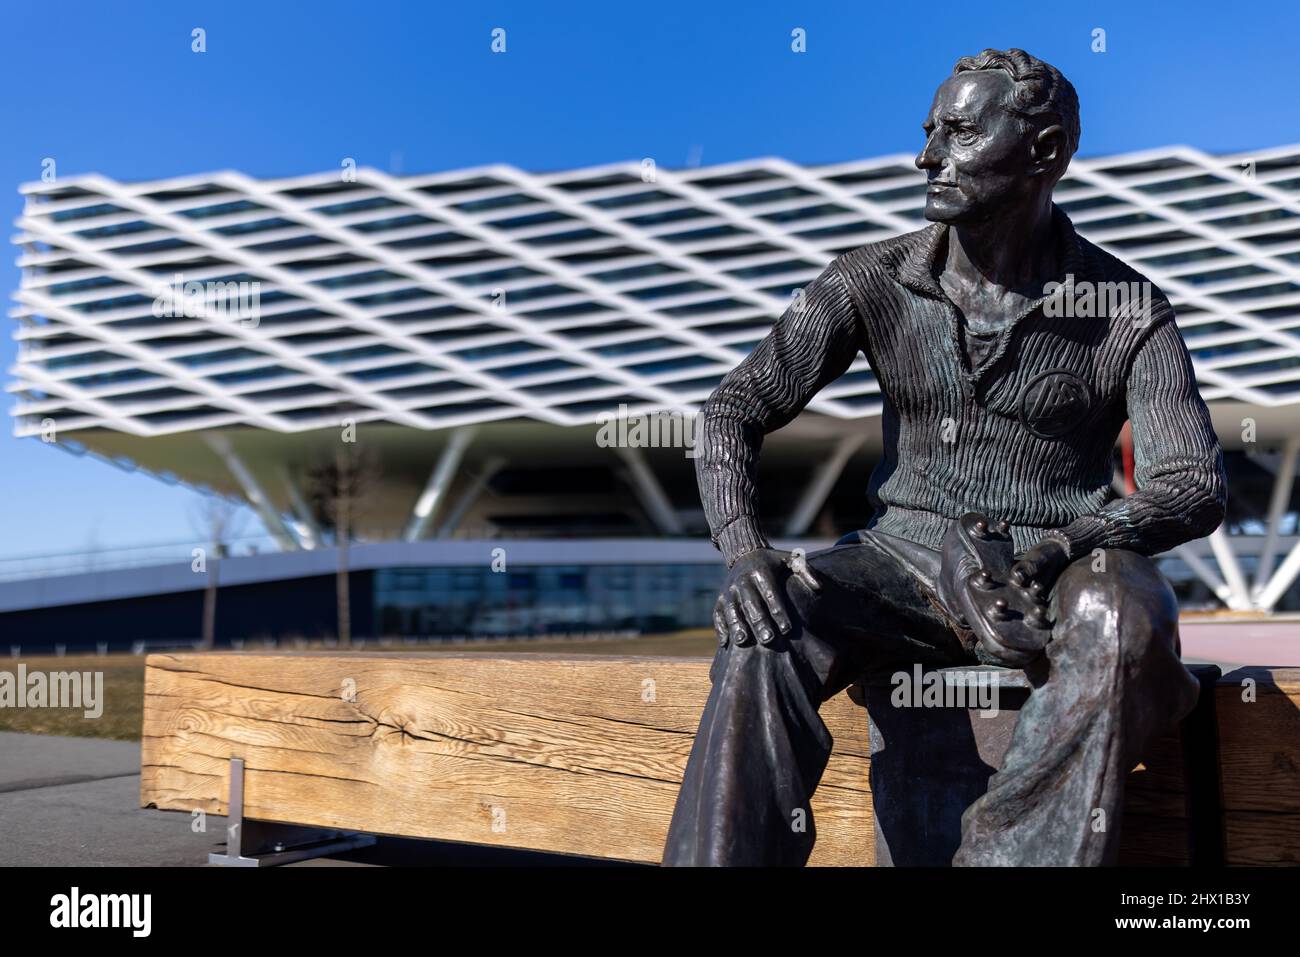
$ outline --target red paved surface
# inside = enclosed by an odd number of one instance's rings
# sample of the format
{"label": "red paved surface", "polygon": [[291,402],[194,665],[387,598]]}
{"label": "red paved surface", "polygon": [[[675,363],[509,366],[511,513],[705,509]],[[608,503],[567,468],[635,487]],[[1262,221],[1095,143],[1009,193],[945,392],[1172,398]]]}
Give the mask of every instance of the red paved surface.
{"label": "red paved surface", "polygon": [[1180,624],[1183,658],[1239,665],[1300,667],[1300,618],[1237,621],[1229,620],[1201,620],[1184,618]]}

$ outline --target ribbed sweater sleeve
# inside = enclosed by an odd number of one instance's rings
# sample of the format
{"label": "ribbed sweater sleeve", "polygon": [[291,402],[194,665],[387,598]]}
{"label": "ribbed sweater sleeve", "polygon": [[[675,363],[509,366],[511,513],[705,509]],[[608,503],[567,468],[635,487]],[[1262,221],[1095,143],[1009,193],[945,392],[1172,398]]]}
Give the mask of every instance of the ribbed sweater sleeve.
{"label": "ribbed sweater sleeve", "polygon": [[1127,385],[1127,407],[1132,430],[1137,491],[1128,497],[1114,500],[1094,513],[1083,515],[1060,531],[1068,541],[1072,559],[1098,548],[1121,548],[1151,555],[1212,533],[1223,519],[1226,497],[1226,481],[1221,450],[1207,408],[1199,394],[1190,358],[1171,315],[1152,330],[1133,361]]}
{"label": "ribbed sweater sleeve", "polygon": [[791,422],[819,390],[845,372],[861,348],[860,326],[849,293],[835,263],[803,290],[750,355],[725,377],[703,407],[696,461],[697,478],[712,540],[730,568],[741,555],[769,544],[759,524],[756,469],[764,435]]}

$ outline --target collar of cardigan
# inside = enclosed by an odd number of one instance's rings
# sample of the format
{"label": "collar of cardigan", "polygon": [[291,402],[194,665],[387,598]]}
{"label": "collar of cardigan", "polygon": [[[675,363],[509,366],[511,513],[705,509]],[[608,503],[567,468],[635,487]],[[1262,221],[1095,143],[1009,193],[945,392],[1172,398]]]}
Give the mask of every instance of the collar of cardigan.
{"label": "collar of cardigan", "polygon": [[[946,247],[949,225],[942,223],[935,223],[915,234],[919,240],[893,262],[894,273],[899,282],[913,290],[943,300],[948,298],[938,284],[936,266],[939,255]],[[1061,283],[1066,283],[1069,276],[1076,282],[1093,279],[1091,264],[1081,240],[1067,214],[1057,204],[1052,205],[1052,230],[1060,252],[1058,259],[1060,273],[1054,278]]]}
{"label": "collar of cardigan", "polygon": [[891,262],[896,279],[907,288],[949,305],[953,315],[953,324],[948,331],[966,389],[977,395],[993,378],[1026,319],[1037,311],[1051,295],[1063,295],[1066,288],[1081,281],[1097,281],[1098,271],[1066,213],[1053,203],[1052,229],[1060,255],[1057,293],[1044,292],[1015,317],[998,336],[992,354],[976,370],[971,367],[969,357],[961,343],[961,320],[956,308],[938,283],[936,268],[939,254],[945,249],[949,226],[938,222],[915,234],[917,241]]}

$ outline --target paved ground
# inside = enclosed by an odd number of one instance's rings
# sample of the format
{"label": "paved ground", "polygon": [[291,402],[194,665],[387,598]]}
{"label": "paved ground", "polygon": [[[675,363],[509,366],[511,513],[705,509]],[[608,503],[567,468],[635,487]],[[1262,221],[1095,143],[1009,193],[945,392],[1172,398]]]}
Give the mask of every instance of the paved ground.
{"label": "paved ground", "polygon": [[207,833],[193,833],[189,815],[139,810],[140,750],[138,743],[0,732],[0,865],[70,865],[77,866],[156,865],[185,866],[205,863],[207,854],[224,836],[225,818],[207,817]]}
{"label": "paved ground", "polygon": [[1269,620],[1252,621],[1212,620],[1184,620],[1180,622],[1180,635],[1185,660],[1217,663],[1225,673],[1235,668],[1250,665],[1281,667],[1300,667],[1300,618],[1279,616]]}
{"label": "paved ground", "polygon": [[[224,850],[225,818],[209,814],[205,820],[206,832],[193,832],[190,814],[139,809],[140,747],[137,743],[96,739],[0,732],[0,866],[206,866],[208,852]],[[443,865],[471,866],[500,865],[585,866],[607,862],[426,841],[382,839],[373,847],[334,858],[300,862],[288,866]]]}

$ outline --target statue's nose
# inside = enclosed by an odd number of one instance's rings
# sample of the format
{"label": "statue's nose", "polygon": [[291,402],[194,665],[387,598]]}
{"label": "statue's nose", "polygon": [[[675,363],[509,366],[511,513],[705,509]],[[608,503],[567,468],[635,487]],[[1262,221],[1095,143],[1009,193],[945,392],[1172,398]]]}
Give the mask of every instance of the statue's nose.
{"label": "statue's nose", "polygon": [[918,169],[925,170],[936,168],[940,165],[940,160],[933,146],[932,142],[928,141],[915,159],[915,164]]}

